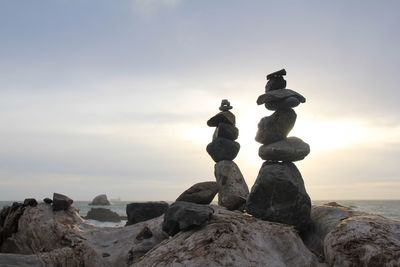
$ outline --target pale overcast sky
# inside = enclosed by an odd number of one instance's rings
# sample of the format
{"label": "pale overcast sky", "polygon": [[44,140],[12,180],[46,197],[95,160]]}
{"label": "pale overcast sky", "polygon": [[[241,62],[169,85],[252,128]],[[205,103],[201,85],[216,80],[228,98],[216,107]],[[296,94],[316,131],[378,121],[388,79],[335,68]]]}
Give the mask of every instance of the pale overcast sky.
{"label": "pale overcast sky", "polygon": [[262,161],[257,155],[259,144],[254,141],[258,120],[272,113],[256,103],[256,99],[264,90],[266,74],[283,68],[287,70],[288,87],[304,95],[308,101],[296,108],[297,122],[290,135],[300,137],[311,145],[312,154],[296,164],[302,173],[311,199],[400,199],[400,91],[398,87],[400,64],[400,1],[223,1],[136,0],[124,1],[94,0],[81,1],[57,0],[42,1],[0,0],[0,200],[19,200],[29,196],[40,198],[59,192],[78,200],[90,199],[101,193],[127,200],[173,200],[184,190],[196,182],[214,180],[214,163],[205,151],[214,130],[206,125],[207,120],[217,112],[221,99],[228,98],[233,106],[240,134],[241,151],[235,161],[241,169],[249,186],[253,184]]}

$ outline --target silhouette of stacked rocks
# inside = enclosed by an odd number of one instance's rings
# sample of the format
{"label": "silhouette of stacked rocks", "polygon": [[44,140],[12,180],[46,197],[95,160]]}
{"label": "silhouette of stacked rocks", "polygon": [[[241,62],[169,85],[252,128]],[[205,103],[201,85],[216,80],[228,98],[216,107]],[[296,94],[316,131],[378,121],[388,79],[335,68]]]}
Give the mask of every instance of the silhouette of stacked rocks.
{"label": "silhouette of stacked rocks", "polygon": [[297,92],[286,88],[286,81],[283,77],[287,72],[283,69],[266,76],[268,81],[265,87],[265,94],[261,95],[257,100],[258,105],[264,104],[268,110],[272,110],[275,112],[270,116],[265,117],[258,123],[258,131],[255,140],[263,145],[259,148],[259,156],[265,161],[262,166],[255,182],[247,199],[246,208],[247,212],[258,218],[265,220],[283,223],[295,226],[298,230],[302,231],[306,229],[310,221],[311,200],[306,191],[302,177],[299,171],[293,162],[304,159],[310,153],[310,146],[297,137],[286,137],[294,126],[297,116],[293,108],[305,102],[305,98]]}
{"label": "silhouette of stacked rocks", "polygon": [[243,208],[249,192],[247,185],[239,168],[233,160],[237,155],[240,149],[240,144],[235,141],[238,137],[239,132],[235,125],[236,121],[235,116],[231,111],[232,107],[227,99],[221,101],[220,112],[207,121],[207,125],[211,127],[216,127],[215,131],[212,138],[212,142],[207,147],[207,152],[216,163],[214,168],[216,180],[218,185],[218,204],[225,207],[230,210],[234,210]]}

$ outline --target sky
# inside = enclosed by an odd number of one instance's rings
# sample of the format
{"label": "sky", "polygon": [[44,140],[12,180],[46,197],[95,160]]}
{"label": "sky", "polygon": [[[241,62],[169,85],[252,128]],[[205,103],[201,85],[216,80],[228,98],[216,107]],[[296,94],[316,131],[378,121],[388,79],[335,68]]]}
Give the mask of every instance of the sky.
{"label": "sky", "polygon": [[400,67],[400,1],[252,1],[222,0],[218,1],[170,0],[91,0],[83,1],[61,0],[0,0],[0,200],[19,200],[29,197],[41,198],[51,196],[53,192],[63,193],[76,200],[88,200],[104,192],[111,198],[136,201],[159,200],[173,200],[194,183],[214,180],[214,163],[205,150],[215,129],[206,126],[206,121],[218,112],[221,99],[229,99],[236,117],[241,149],[236,160],[250,189],[263,162],[257,155],[259,144],[254,140],[259,120],[273,113],[256,104],[257,97],[264,92],[267,74],[283,68],[287,70],[287,87],[304,95],[308,101],[295,108],[298,120],[289,136],[297,136],[311,145],[311,154],[303,160],[295,163],[301,172],[310,198],[317,200],[364,199],[400,199],[400,115],[398,79]]}

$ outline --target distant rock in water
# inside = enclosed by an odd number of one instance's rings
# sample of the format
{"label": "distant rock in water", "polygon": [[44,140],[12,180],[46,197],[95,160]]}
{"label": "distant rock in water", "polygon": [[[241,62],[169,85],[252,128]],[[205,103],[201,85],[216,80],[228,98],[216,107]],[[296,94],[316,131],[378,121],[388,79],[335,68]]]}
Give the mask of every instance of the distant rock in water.
{"label": "distant rock in water", "polygon": [[110,203],[107,198],[106,194],[102,194],[97,196],[96,196],[89,205],[101,205],[105,206],[110,205]]}
{"label": "distant rock in water", "polygon": [[53,211],[68,210],[71,205],[72,205],[73,201],[73,200],[66,196],[58,193],[54,193],[53,196]]}
{"label": "distant rock in water", "polygon": [[110,209],[104,208],[92,208],[87,214],[86,219],[90,219],[99,221],[104,222],[120,222],[121,220],[120,216],[115,212],[111,211]]}
{"label": "distant rock in water", "polygon": [[43,202],[47,204],[52,204],[53,202],[53,200],[49,198],[45,198],[44,197]]}
{"label": "distant rock in water", "polygon": [[177,201],[181,201],[190,202],[198,204],[210,204],[214,198],[218,191],[218,186],[216,182],[210,181],[208,182],[204,182],[198,183],[192,186],[181,194],[176,200]]}
{"label": "distant rock in water", "polygon": [[139,202],[127,204],[126,209],[127,217],[127,221],[126,225],[130,225],[134,224],[154,218],[158,217],[164,214],[166,210],[167,210],[169,206],[167,202],[159,201],[161,202]]}

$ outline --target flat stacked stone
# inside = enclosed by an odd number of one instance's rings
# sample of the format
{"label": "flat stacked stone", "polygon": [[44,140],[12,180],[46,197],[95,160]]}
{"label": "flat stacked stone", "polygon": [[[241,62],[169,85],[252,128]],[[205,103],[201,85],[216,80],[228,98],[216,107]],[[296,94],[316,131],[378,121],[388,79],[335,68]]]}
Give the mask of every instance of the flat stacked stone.
{"label": "flat stacked stone", "polygon": [[240,149],[240,144],[235,141],[238,137],[239,133],[238,128],[234,126],[236,122],[235,115],[229,110],[233,109],[228,100],[225,99],[221,101],[220,112],[207,121],[207,125],[211,127],[216,127],[212,138],[212,142],[207,146],[207,152],[216,163],[215,166],[214,171],[218,186],[218,204],[225,207],[230,210],[243,209],[249,192],[248,187],[238,166],[233,161],[236,157]]}
{"label": "flat stacked stone", "polygon": [[292,162],[304,159],[310,152],[310,148],[308,144],[296,137],[287,137],[294,126],[297,116],[293,108],[306,101],[302,95],[290,89],[286,89],[286,81],[283,77],[287,72],[283,69],[266,76],[268,81],[265,87],[265,93],[257,98],[257,102],[258,106],[264,104],[267,109],[275,112],[270,116],[265,117],[258,123],[258,131],[255,140],[263,145],[259,148],[259,156],[265,161],[260,170],[257,178],[252,188],[247,200],[246,207],[247,212],[258,218],[265,220],[283,223],[295,226],[298,230],[302,231],[306,229],[310,221],[311,201],[305,189],[303,179],[298,169]]}

